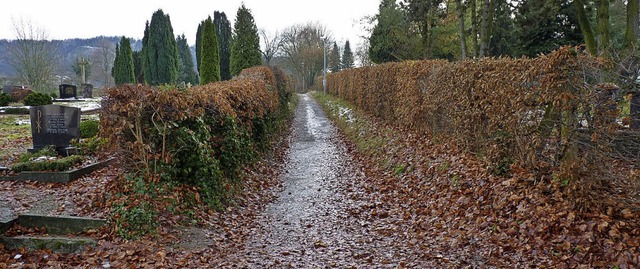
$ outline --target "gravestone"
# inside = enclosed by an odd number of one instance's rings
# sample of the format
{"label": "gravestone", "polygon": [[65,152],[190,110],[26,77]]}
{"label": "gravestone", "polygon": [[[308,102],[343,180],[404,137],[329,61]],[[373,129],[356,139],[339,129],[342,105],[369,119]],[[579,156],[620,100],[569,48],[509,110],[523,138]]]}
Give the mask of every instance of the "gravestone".
{"label": "gravestone", "polygon": [[73,98],[77,98],[77,86],[68,84],[63,84],[59,85],[59,97],[62,99]]}
{"label": "gravestone", "polygon": [[79,131],[80,117],[81,113],[80,108],[71,107],[56,105],[39,106],[31,107],[30,112],[33,146],[29,151],[36,152],[47,146],[54,145],[60,155],[67,156],[66,149],[69,146],[71,140],[79,137]]}
{"label": "gravestone", "polygon": [[83,98],[92,98],[92,92],[93,86],[94,85],[90,84],[83,83],[81,86],[82,90],[83,90],[82,94]]}

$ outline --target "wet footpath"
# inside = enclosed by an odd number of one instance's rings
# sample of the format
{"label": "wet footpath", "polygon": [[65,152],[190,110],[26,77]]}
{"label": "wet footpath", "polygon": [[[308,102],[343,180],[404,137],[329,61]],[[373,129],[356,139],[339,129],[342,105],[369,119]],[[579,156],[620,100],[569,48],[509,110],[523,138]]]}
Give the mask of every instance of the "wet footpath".
{"label": "wet footpath", "polygon": [[263,213],[257,217],[256,223],[243,251],[236,259],[234,267],[243,268],[379,268],[384,267],[395,268],[399,264],[379,264],[379,260],[385,260],[385,256],[395,256],[395,250],[391,249],[384,238],[379,238],[370,231],[368,223],[350,215],[349,211],[357,206],[357,202],[350,199],[348,193],[353,191],[355,179],[364,176],[363,172],[352,164],[344,144],[337,135],[337,131],[315,100],[308,95],[299,95],[299,103],[295,114],[288,158],[283,177],[283,190],[272,204],[268,205]]}

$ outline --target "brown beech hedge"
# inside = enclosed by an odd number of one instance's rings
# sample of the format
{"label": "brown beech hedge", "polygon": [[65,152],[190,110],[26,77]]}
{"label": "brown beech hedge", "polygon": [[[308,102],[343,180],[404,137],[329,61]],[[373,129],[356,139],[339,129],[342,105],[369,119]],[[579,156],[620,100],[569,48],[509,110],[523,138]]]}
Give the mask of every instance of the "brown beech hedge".
{"label": "brown beech hedge", "polygon": [[125,85],[108,90],[108,95],[103,102],[100,127],[101,136],[108,138],[114,149],[122,153],[128,172],[149,181],[169,180],[197,186],[210,203],[219,204],[221,196],[229,186],[238,168],[256,156],[256,152],[268,144],[268,139],[275,129],[274,125],[286,106],[290,93],[288,83],[282,71],[266,67],[255,67],[241,71],[240,75],[232,80],[212,83],[181,90],[171,86],[152,87],[141,85]]}
{"label": "brown beech hedge", "polygon": [[578,48],[564,47],[555,52],[535,58],[487,58],[454,62],[438,60],[412,61],[385,64],[348,70],[329,75],[327,87],[329,93],[347,100],[370,114],[401,125],[428,133],[437,141],[451,142],[484,158],[497,174],[508,173],[513,164],[538,171],[550,168],[565,167],[567,174],[557,174],[568,179],[578,177],[596,167],[583,164],[597,164],[610,155],[612,145],[605,139],[617,136],[619,127],[615,119],[618,114],[612,89],[616,87],[606,82],[603,70],[607,69],[606,63],[600,59],[588,56]]}

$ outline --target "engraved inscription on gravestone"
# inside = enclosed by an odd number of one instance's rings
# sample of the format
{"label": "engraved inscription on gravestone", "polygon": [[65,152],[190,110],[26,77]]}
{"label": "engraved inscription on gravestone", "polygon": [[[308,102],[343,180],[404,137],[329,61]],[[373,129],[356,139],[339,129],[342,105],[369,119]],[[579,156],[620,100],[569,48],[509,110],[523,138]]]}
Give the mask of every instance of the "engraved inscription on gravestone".
{"label": "engraved inscription on gravestone", "polygon": [[31,124],[32,129],[33,147],[32,151],[37,151],[49,145],[54,145],[59,153],[63,153],[65,148],[69,146],[71,140],[79,137],[80,108],[62,106],[58,105],[46,105],[44,106],[36,106],[30,108]]}

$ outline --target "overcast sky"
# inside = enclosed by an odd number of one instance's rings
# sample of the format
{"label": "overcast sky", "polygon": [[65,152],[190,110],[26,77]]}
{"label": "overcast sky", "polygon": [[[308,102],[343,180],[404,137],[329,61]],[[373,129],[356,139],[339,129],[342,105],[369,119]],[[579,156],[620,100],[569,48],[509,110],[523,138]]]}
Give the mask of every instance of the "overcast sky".
{"label": "overcast sky", "polygon": [[141,39],[146,21],[151,19],[153,12],[160,9],[169,14],[175,35],[185,34],[190,45],[194,44],[197,25],[209,15],[213,18],[214,11],[224,11],[233,26],[237,11],[243,1],[250,10],[258,28],[271,33],[282,30],[286,27],[311,21],[325,25],[336,41],[342,46],[345,40],[349,39],[353,50],[360,42],[359,36],[364,34],[360,20],[364,16],[376,14],[380,0],[326,0],[322,1],[296,0],[158,0],[106,0],[102,1],[74,0],[11,0],[3,2],[0,11],[0,39],[15,39],[12,20],[27,20],[44,29],[51,39],[88,38],[102,35],[107,36],[124,36]]}

